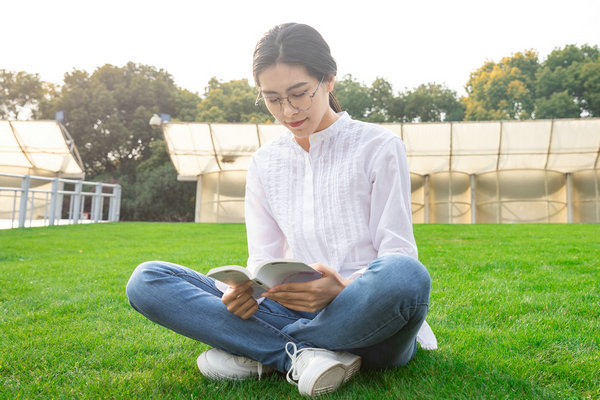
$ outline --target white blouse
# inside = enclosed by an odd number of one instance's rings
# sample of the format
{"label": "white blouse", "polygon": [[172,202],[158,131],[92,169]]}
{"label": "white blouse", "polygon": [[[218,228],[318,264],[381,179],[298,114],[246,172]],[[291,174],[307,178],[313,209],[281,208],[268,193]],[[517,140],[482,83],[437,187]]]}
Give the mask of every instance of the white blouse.
{"label": "white blouse", "polygon": [[[381,126],[353,120],[345,113],[341,113],[340,118],[327,128],[310,136],[310,148],[308,152],[301,148],[289,131],[261,147],[254,155],[247,175],[245,205],[245,214],[249,253],[248,268],[253,271],[262,262],[277,258],[296,258],[308,264],[319,263],[335,268],[344,278],[353,279],[363,273],[372,260],[388,254],[402,254],[419,259],[412,228],[410,177],[405,148],[401,139]],[[425,320],[416,338],[424,350],[437,349],[437,339]]]}
{"label": "white blouse", "polygon": [[301,148],[289,131],[261,147],[254,155],[247,174],[245,211],[249,253],[248,268],[252,270],[263,261],[275,258],[296,258],[308,264],[319,263],[332,267],[344,277],[352,279],[364,272],[368,264],[376,258],[389,254],[404,254],[417,259],[418,255],[412,228],[410,177],[404,145],[400,138],[381,126],[353,120],[345,113],[341,113],[340,118],[327,128],[310,136],[310,148],[308,152]]}

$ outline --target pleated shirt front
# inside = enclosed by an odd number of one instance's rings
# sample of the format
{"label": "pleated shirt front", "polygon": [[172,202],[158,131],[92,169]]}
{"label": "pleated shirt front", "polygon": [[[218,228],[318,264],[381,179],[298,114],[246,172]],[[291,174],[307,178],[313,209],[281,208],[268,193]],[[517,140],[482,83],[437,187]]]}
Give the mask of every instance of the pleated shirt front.
{"label": "pleated shirt front", "polygon": [[290,131],[263,146],[255,153],[248,171],[246,187],[245,210],[249,252],[248,266],[251,270],[264,261],[276,258],[295,258],[310,264],[317,262],[335,268],[343,277],[350,278],[360,275],[371,261],[383,255],[398,253],[417,258],[417,249],[412,231],[410,178],[404,145],[400,138],[381,126],[353,120],[344,112],[331,126],[310,136],[310,148],[308,152],[298,145]]}

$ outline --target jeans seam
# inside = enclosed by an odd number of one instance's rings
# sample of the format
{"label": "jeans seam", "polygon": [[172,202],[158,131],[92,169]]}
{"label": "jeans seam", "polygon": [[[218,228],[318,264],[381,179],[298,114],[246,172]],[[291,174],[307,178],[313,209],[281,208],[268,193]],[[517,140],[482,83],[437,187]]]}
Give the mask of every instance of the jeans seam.
{"label": "jeans seam", "polygon": [[[393,322],[401,318],[405,320],[405,318],[400,314],[389,320],[378,328],[372,331],[367,335],[360,339],[358,339],[350,343],[345,346],[334,346],[340,348],[347,348],[362,347],[356,345],[367,340],[374,336],[383,329]],[[423,306],[429,307],[427,303],[420,303],[413,306],[407,308],[411,311],[418,307]]]}
{"label": "jeans seam", "polygon": [[[219,289],[214,286],[207,284],[204,280],[197,277],[196,275],[185,272],[180,272],[168,271],[168,275],[179,277],[185,277],[193,279],[204,287],[208,287],[221,293]],[[273,331],[278,334],[283,338],[288,341],[296,342],[296,340],[275,327],[259,318],[254,318],[254,315],[252,318],[265,327]],[[294,321],[299,318],[290,317],[282,314],[274,313],[264,310],[259,309],[256,311],[265,314],[273,315],[279,317],[283,317],[289,320]],[[208,277],[205,278],[209,279]]]}

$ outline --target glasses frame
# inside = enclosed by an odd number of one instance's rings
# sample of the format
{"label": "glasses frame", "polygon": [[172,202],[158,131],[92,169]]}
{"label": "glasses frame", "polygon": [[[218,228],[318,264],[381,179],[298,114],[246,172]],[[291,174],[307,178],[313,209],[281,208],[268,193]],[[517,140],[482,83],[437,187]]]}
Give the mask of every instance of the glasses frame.
{"label": "glasses frame", "polygon": [[[311,108],[313,103],[313,99],[320,87],[324,79],[324,76],[319,82],[314,92],[309,96],[311,104],[306,108],[299,108],[293,105],[289,98],[292,94],[285,97],[281,97],[277,98],[279,105],[279,109],[278,113],[283,112],[283,104],[284,98],[292,109],[298,111],[306,111]],[[258,94],[255,102],[255,106],[258,106],[261,100],[264,102],[266,107],[270,110],[269,106],[267,105],[265,96],[262,95],[262,89]],[[308,93],[310,90],[306,90],[301,93]]]}

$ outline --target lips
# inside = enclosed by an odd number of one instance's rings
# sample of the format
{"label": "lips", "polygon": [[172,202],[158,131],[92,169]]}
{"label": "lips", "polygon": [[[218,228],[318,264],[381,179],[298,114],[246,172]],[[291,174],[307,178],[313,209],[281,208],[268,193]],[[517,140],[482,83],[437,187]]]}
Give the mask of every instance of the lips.
{"label": "lips", "polygon": [[307,119],[303,119],[303,120],[292,122],[288,122],[288,125],[292,127],[292,128],[296,128],[301,126],[306,120]]}

